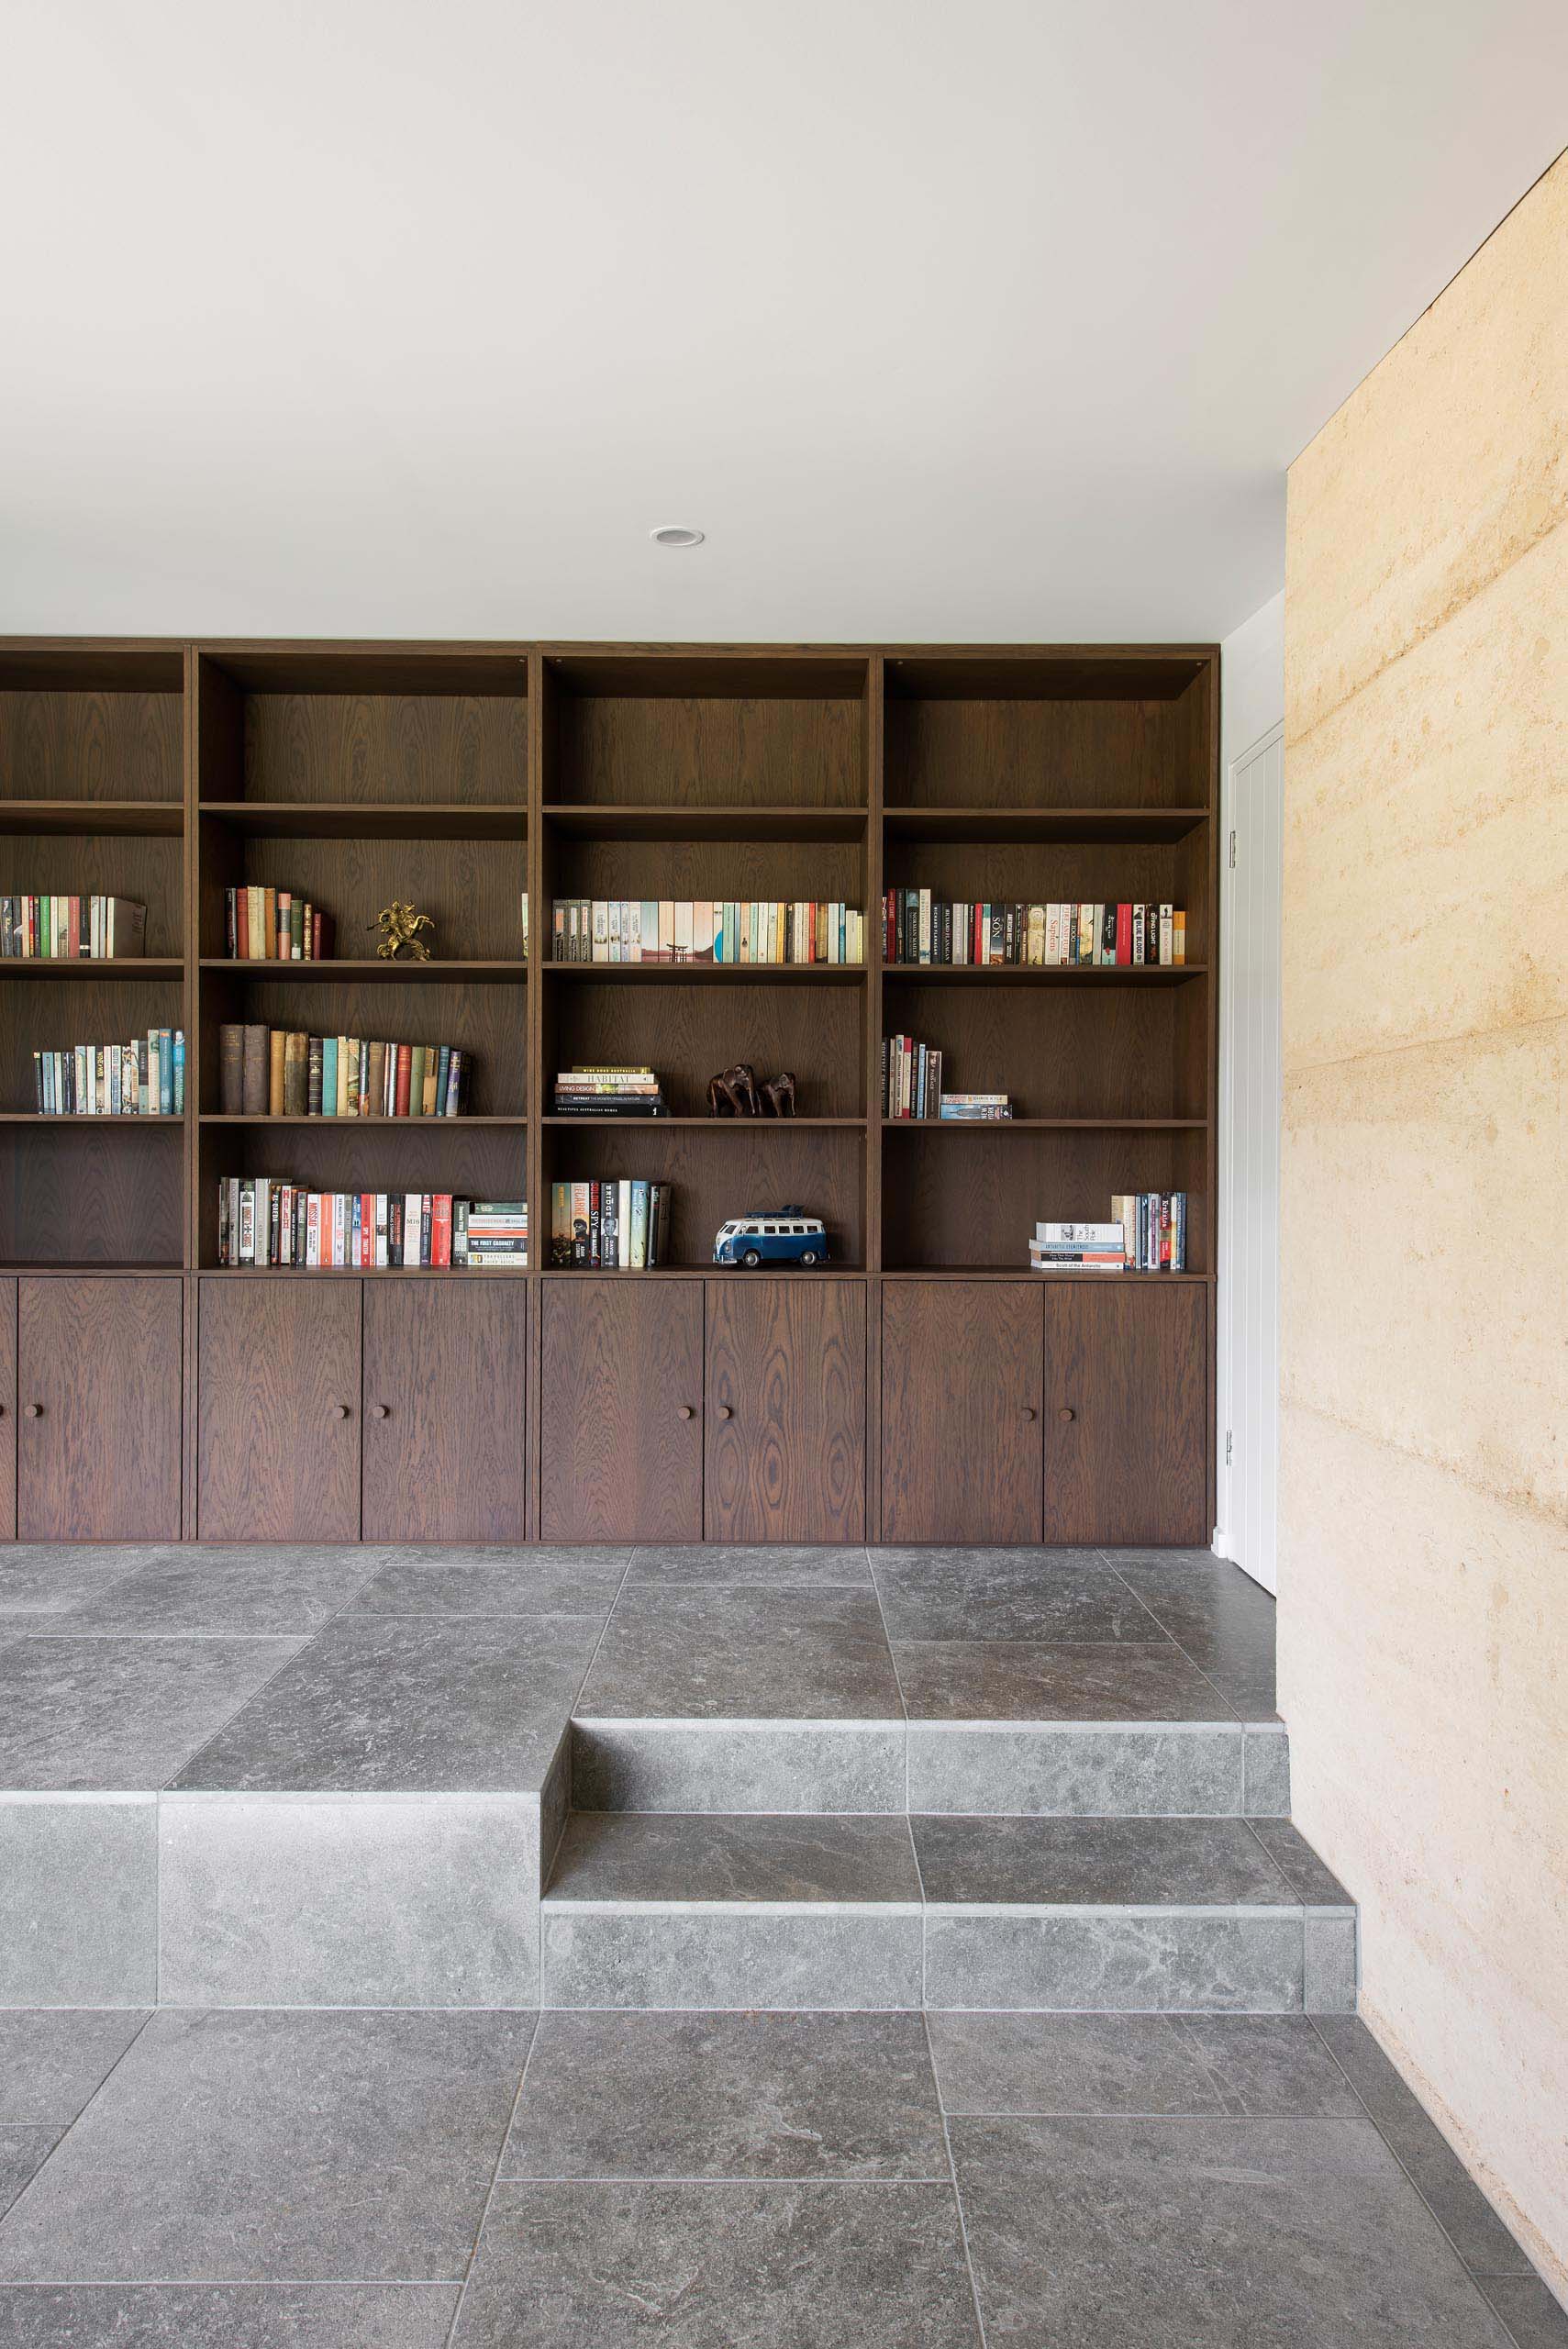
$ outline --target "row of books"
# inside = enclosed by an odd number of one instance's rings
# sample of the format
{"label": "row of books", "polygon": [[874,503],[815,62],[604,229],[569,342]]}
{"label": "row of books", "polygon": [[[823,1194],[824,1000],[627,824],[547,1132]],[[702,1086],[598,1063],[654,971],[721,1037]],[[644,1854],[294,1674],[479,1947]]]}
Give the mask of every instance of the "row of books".
{"label": "row of books", "polygon": [[884,898],[884,954],[889,963],[914,964],[1051,966],[1130,966],[1185,964],[1185,909],[1166,903],[997,903],[947,900],[927,889],[892,889]]}
{"label": "row of books", "polygon": [[466,1113],[473,1054],[446,1044],[413,1044],[346,1037],[321,1037],[251,1024],[225,1023],[219,1029],[219,1101],[223,1115],[311,1117],[458,1117]]}
{"label": "row of books", "polygon": [[551,1183],[550,1264],[556,1267],[651,1270],[668,1261],[673,1186],[665,1182],[622,1178],[618,1180]]}
{"label": "row of books", "polygon": [[33,1053],[37,1110],[41,1115],[182,1115],[185,1105],[185,1041],[183,1030],[155,1029],[141,1037],[123,1042],[83,1044]]}
{"label": "row of books", "polygon": [[332,959],[335,939],[335,918],[294,891],[256,885],[244,885],[226,890],[226,952],[230,958],[243,960],[321,961]]}
{"label": "row of books", "polygon": [[107,959],[142,956],[145,951],[146,905],[105,895],[79,896],[24,895],[0,896],[0,957],[10,959]]}
{"label": "row of books", "polygon": [[842,901],[603,900],[567,898],[554,901],[552,923],[552,956],[557,962],[758,964],[806,963],[861,964],[864,959],[864,916]]}
{"label": "row of books", "polygon": [[883,1039],[881,1071],[883,1115],[885,1119],[982,1122],[1008,1120],[1014,1115],[1009,1096],[1004,1093],[950,1092],[943,1087],[941,1052],[902,1033]]}
{"label": "row of books", "polygon": [[1112,1219],[1106,1221],[1044,1221],[1037,1223],[1029,1247],[1030,1266],[1040,1271],[1185,1271],[1187,1201],[1184,1192],[1118,1195],[1112,1199]]}
{"label": "row of books", "polygon": [[472,1199],[441,1193],[357,1193],[317,1191],[273,1177],[224,1178],[218,1185],[218,1260],[220,1266],[292,1266],[357,1268],[523,1268],[528,1264],[528,1210],[526,1202]]}
{"label": "row of books", "polygon": [[635,1117],[656,1118],[668,1112],[657,1074],[648,1066],[578,1065],[558,1074],[554,1081],[553,1114],[588,1118]]}

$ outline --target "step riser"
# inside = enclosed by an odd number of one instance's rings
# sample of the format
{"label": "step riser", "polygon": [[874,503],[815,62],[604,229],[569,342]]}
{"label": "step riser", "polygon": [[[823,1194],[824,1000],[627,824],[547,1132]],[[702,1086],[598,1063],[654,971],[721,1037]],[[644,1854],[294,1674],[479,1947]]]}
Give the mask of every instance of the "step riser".
{"label": "step riser", "polygon": [[542,1947],[542,2003],[548,2007],[633,2009],[988,2009],[1019,2011],[1241,2013],[1354,2010],[1354,1918],[1295,1910],[978,1912],[934,1908],[918,1912],[695,1904],[567,1904],[554,1911],[546,1900]]}
{"label": "step riser", "polygon": [[1284,1730],[1228,1724],[931,1724],[650,1721],[578,1721],[573,1725],[573,1794],[576,1809],[707,1813],[895,1814],[909,1811],[983,1815],[1288,1817],[1289,1743]]}

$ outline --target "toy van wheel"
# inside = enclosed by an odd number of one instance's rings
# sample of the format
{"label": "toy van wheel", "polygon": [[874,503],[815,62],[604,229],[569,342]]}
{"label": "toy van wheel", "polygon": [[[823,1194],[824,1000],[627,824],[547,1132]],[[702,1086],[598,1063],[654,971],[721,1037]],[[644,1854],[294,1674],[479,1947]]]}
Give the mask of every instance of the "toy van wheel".
{"label": "toy van wheel", "polygon": [[740,1260],[743,1265],[749,1268],[757,1268],[762,1261],[760,1252],[754,1249],[749,1249],[743,1252]]}
{"label": "toy van wheel", "polygon": [[817,1263],[817,1257],[816,1252],[812,1251],[806,1251],[802,1253],[798,1261],[803,1267],[812,1267]]}

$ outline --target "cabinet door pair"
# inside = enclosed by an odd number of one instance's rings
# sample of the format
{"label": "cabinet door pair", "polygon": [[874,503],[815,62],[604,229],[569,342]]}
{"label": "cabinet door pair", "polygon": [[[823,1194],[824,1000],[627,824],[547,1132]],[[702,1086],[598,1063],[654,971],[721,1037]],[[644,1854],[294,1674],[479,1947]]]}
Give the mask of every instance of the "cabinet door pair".
{"label": "cabinet door pair", "polygon": [[1206,1544],[1207,1477],[1207,1292],[1197,1286],[1085,1278],[1073,1283],[898,1282],[883,1288],[882,1407],[882,1535],[886,1542]]}
{"label": "cabinet door pair", "polygon": [[526,1289],[510,1280],[404,1279],[381,1282],[273,1275],[255,1281],[210,1279],[201,1282],[198,1346],[198,1536],[209,1542],[520,1542],[525,1536]]}
{"label": "cabinet door pair", "polygon": [[25,1275],[0,1283],[0,1531],[28,1541],[177,1541],[181,1536],[183,1285],[177,1278]]}
{"label": "cabinet door pair", "polygon": [[541,1537],[545,1542],[825,1542],[864,1540],[865,1382],[865,1289],[860,1282],[783,1278],[647,1281],[575,1277],[544,1282],[541,1367]]}

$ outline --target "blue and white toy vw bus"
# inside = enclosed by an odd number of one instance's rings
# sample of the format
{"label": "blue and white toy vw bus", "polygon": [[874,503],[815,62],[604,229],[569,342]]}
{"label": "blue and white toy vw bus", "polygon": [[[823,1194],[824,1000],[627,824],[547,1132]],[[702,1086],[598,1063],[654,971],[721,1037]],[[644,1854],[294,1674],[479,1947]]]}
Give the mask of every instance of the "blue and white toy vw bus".
{"label": "blue and white toy vw bus", "polygon": [[829,1261],[828,1241],[824,1222],[792,1206],[774,1210],[755,1212],[725,1221],[717,1235],[713,1252],[714,1263],[755,1268],[764,1264],[796,1264],[808,1267]]}

